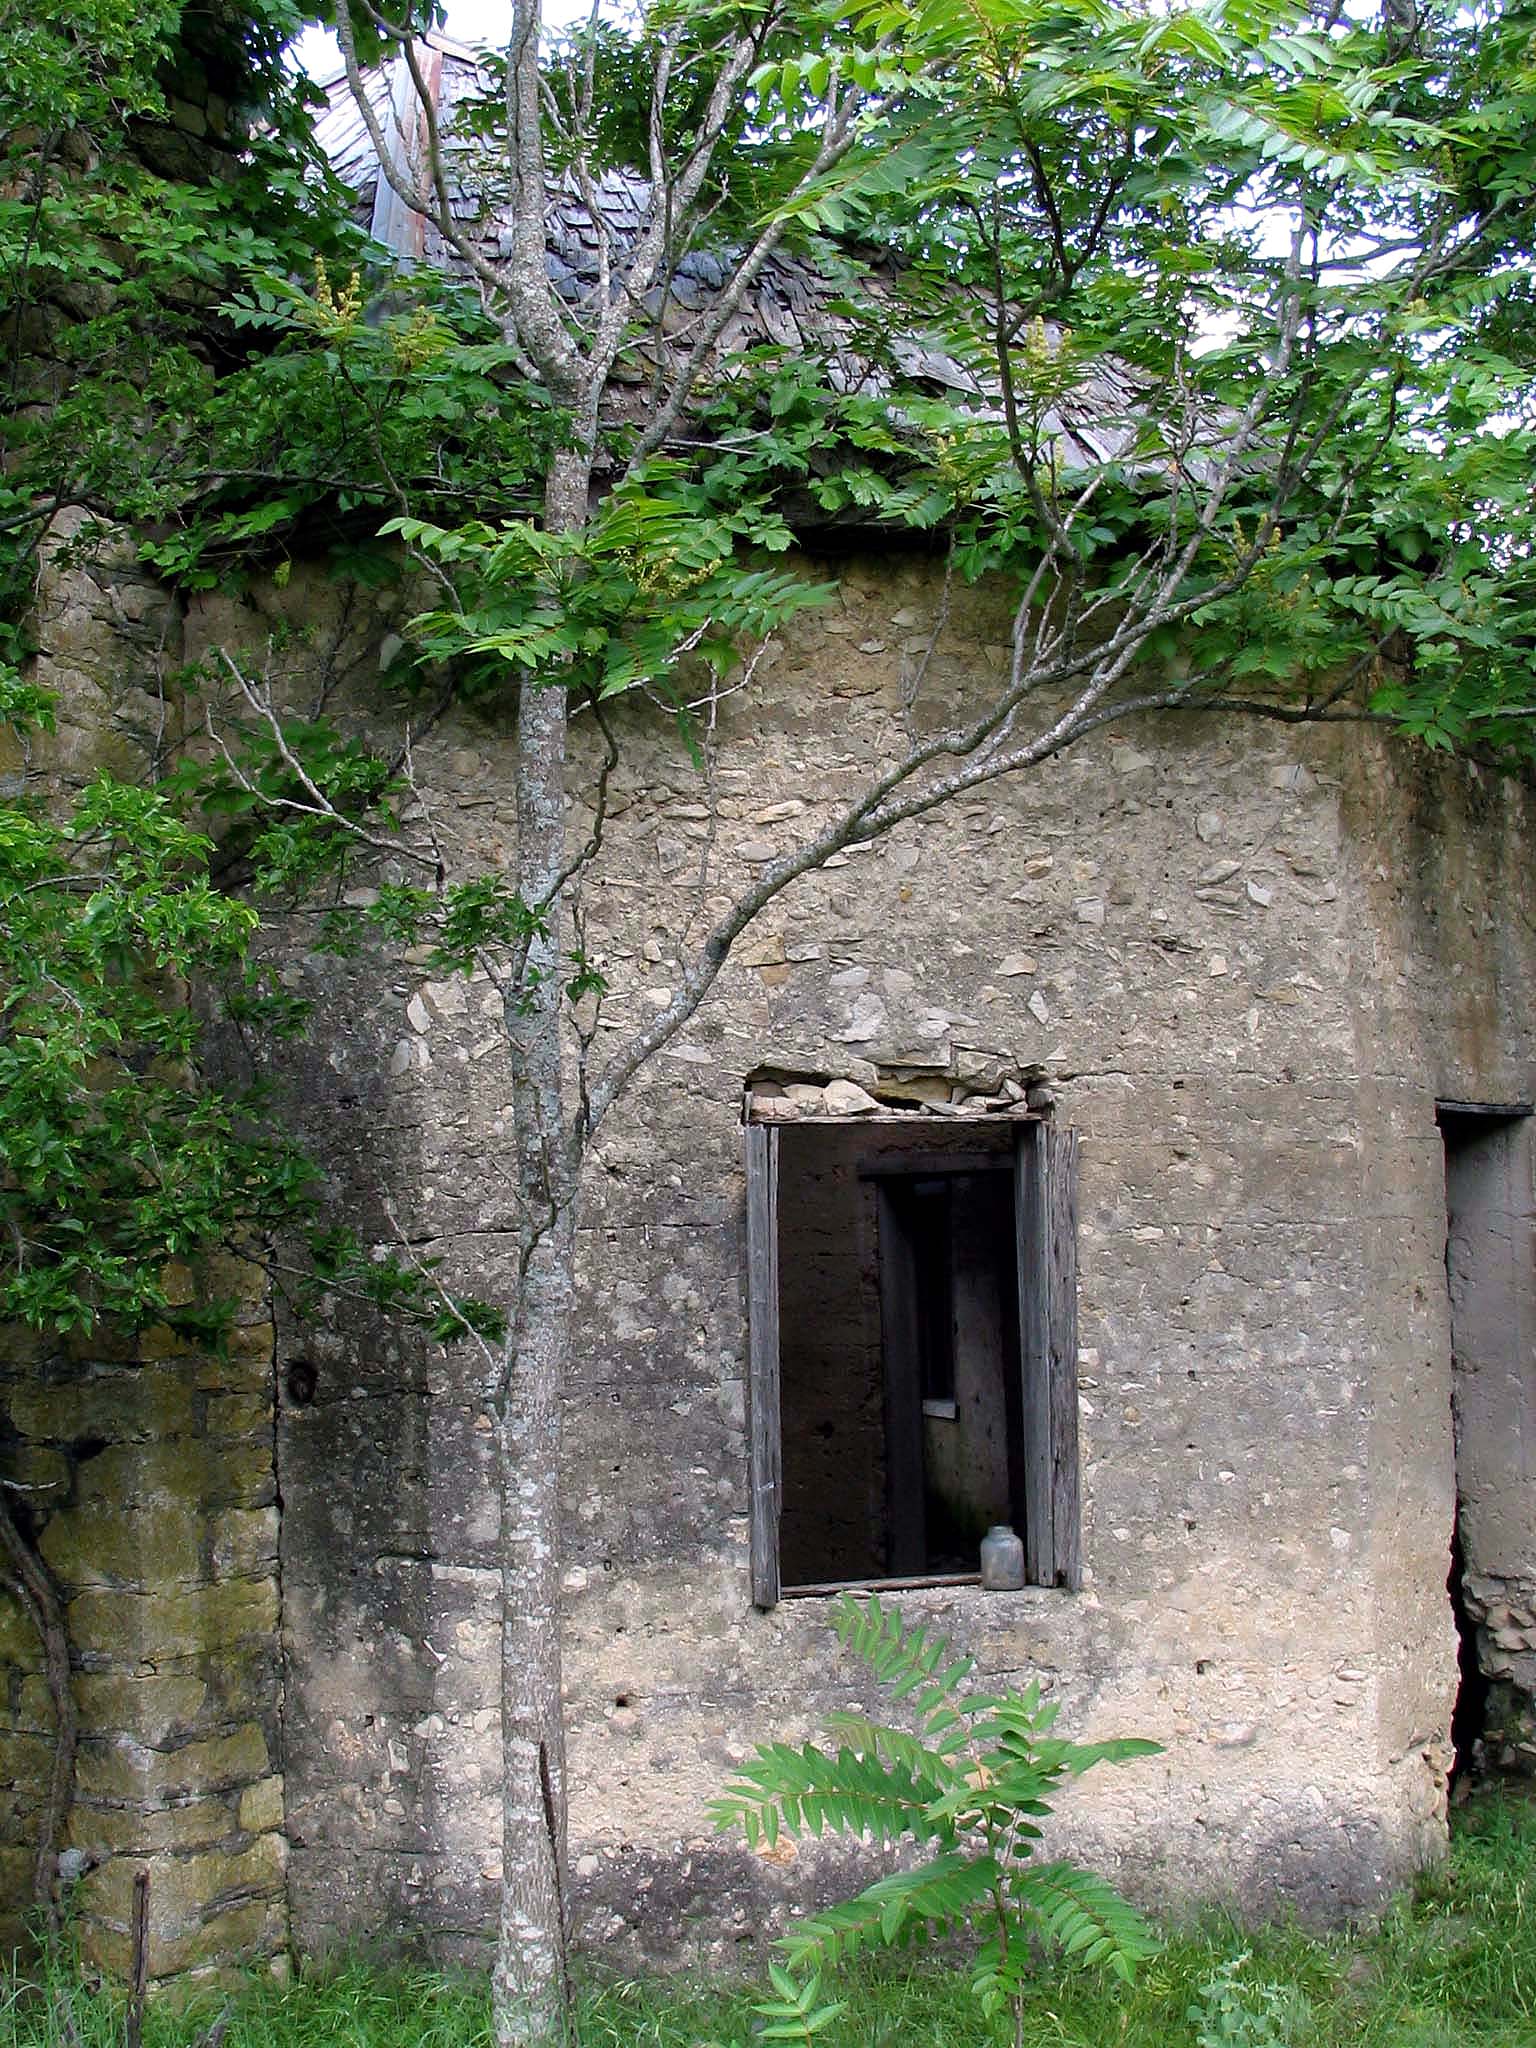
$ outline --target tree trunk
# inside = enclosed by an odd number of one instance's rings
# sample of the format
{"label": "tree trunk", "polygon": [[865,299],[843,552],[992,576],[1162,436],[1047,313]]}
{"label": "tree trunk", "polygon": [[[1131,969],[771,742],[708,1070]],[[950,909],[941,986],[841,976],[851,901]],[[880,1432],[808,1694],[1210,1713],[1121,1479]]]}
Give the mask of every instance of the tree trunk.
{"label": "tree trunk", "polygon": [[562,1396],[571,1316],[573,1231],[568,1203],[526,1264],[513,1321],[511,1374],[497,1435],[500,1468],[503,1815],[501,1909],[492,1993],[498,2048],[545,2048],[568,2039],[566,1821],[560,1625],[559,1468]]}
{"label": "tree trunk", "polygon": [[[566,1808],[561,1672],[559,1473],[562,1408],[573,1304],[575,1165],[564,1088],[563,916],[565,767],[568,703],[563,678],[523,685],[518,714],[517,815],[519,893],[543,918],[522,973],[507,994],[505,1024],[512,1057],[520,1265],[496,1424],[500,1486],[503,1808],[503,1874],[492,2009],[498,2048],[551,2048],[571,2035],[567,1963]],[[555,456],[546,493],[545,522],[552,531],[571,531],[586,519],[591,458],[578,448]]]}

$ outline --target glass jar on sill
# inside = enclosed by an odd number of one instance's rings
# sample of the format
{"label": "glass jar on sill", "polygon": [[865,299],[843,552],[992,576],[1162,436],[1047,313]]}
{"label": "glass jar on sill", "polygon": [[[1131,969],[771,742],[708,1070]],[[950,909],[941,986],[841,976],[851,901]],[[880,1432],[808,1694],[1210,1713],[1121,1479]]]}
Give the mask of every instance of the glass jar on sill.
{"label": "glass jar on sill", "polygon": [[1021,1590],[1025,1584],[1023,1543],[1021,1539],[1008,1524],[998,1524],[990,1527],[980,1546],[980,1572],[983,1589],[993,1591]]}

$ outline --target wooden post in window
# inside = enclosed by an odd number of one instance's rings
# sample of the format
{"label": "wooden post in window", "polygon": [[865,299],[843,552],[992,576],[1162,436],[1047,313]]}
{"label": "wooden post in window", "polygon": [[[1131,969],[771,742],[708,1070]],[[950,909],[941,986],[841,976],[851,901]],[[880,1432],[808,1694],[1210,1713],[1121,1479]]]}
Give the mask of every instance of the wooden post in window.
{"label": "wooden post in window", "polygon": [[1077,1355],[1077,1133],[1044,1126],[1047,1233],[1042,1261],[1047,1299],[1051,1425],[1051,1506],[1055,1583],[1077,1592],[1082,1586]]}
{"label": "wooden post in window", "polygon": [[750,1455],[749,1524],[753,1604],[763,1609],[776,1605],[780,1596],[779,1531],[782,1491],[781,1468],[778,1190],[780,1133],[773,1126],[748,1124],[745,1133],[747,1180],[748,1361],[747,1408]]}
{"label": "wooden post in window", "polygon": [[1021,1415],[1024,1467],[1025,1514],[1023,1531],[1026,1579],[1032,1584],[1055,1584],[1055,1563],[1052,1527],[1050,1341],[1049,1300],[1043,1281],[1041,1250],[1047,1234],[1046,1126],[1038,1122],[1021,1123],[1015,1141],[1015,1220],[1021,1380]]}
{"label": "wooden post in window", "polygon": [[924,1470],[922,1390],[918,1324],[917,1266],[909,1212],[890,1180],[877,1181],[879,1279],[885,1408],[887,1576],[916,1577],[928,1569]]}
{"label": "wooden post in window", "polygon": [[1020,1125],[1015,1149],[1015,1206],[1025,1498],[1025,1571],[1030,1583],[1080,1589],[1082,1576],[1078,1458],[1076,1279],[1076,1134],[1037,1121]]}

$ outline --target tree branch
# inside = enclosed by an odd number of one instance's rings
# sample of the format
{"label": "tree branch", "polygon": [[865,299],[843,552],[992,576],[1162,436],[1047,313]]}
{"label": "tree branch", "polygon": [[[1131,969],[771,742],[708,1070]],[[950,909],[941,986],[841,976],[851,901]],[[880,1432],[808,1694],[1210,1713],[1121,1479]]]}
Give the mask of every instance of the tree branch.
{"label": "tree branch", "polygon": [[0,1482],[0,1546],[12,1583],[39,1636],[44,1655],[45,1675],[55,1720],[54,1745],[48,1787],[38,1819],[33,1879],[33,1901],[52,1930],[61,1924],[57,1888],[60,1849],[74,1797],[78,1720],[70,1684],[70,1651],[63,1603],[56,1585],[38,1553],[23,1538],[6,1500],[6,1482]]}

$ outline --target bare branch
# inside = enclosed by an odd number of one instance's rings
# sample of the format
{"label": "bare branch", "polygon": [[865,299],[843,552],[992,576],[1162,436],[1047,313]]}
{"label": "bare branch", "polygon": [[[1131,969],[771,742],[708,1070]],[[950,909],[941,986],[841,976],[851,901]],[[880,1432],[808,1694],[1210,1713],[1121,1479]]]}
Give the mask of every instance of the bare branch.
{"label": "bare branch", "polygon": [[[430,187],[407,175],[396,161],[388,136],[368,93],[367,80],[357,56],[355,34],[347,7],[340,7],[334,24],[349,89],[379,164],[379,174],[412,211],[430,220],[480,281],[499,289],[500,279],[457,225],[445,196],[446,186],[440,150],[429,165],[433,181]],[[397,26],[374,14],[374,22],[396,47],[407,43]],[[420,76],[419,66],[412,73],[413,87]],[[434,108],[429,136],[436,132]]]}
{"label": "bare branch", "polygon": [[433,1264],[423,1260],[401,1225],[392,1205],[385,1201],[384,1210],[403,1260],[417,1277],[436,1297],[443,1308],[473,1340],[481,1354],[488,1371],[496,1371],[499,1361],[499,1347],[493,1347],[484,1335],[466,1319],[459,1305],[443,1284]]}
{"label": "bare branch", "polygon": [[281,760],[311,801],[264,792],[237,762],[214,724],[211,706],[205,710],[205,730],[240,787],[277,810],[323,819],[357,842],[387,856],[406,859],[433,871],[440,886],[444,871],[443,858],[435,840],[432,854],[423,854],[403,839],[378,836],[337,808],[309,774],[293,750],[281,719],[268,696],[253,686],[226,650],[220,650],[220,658],[248,705],[265,726]]}

